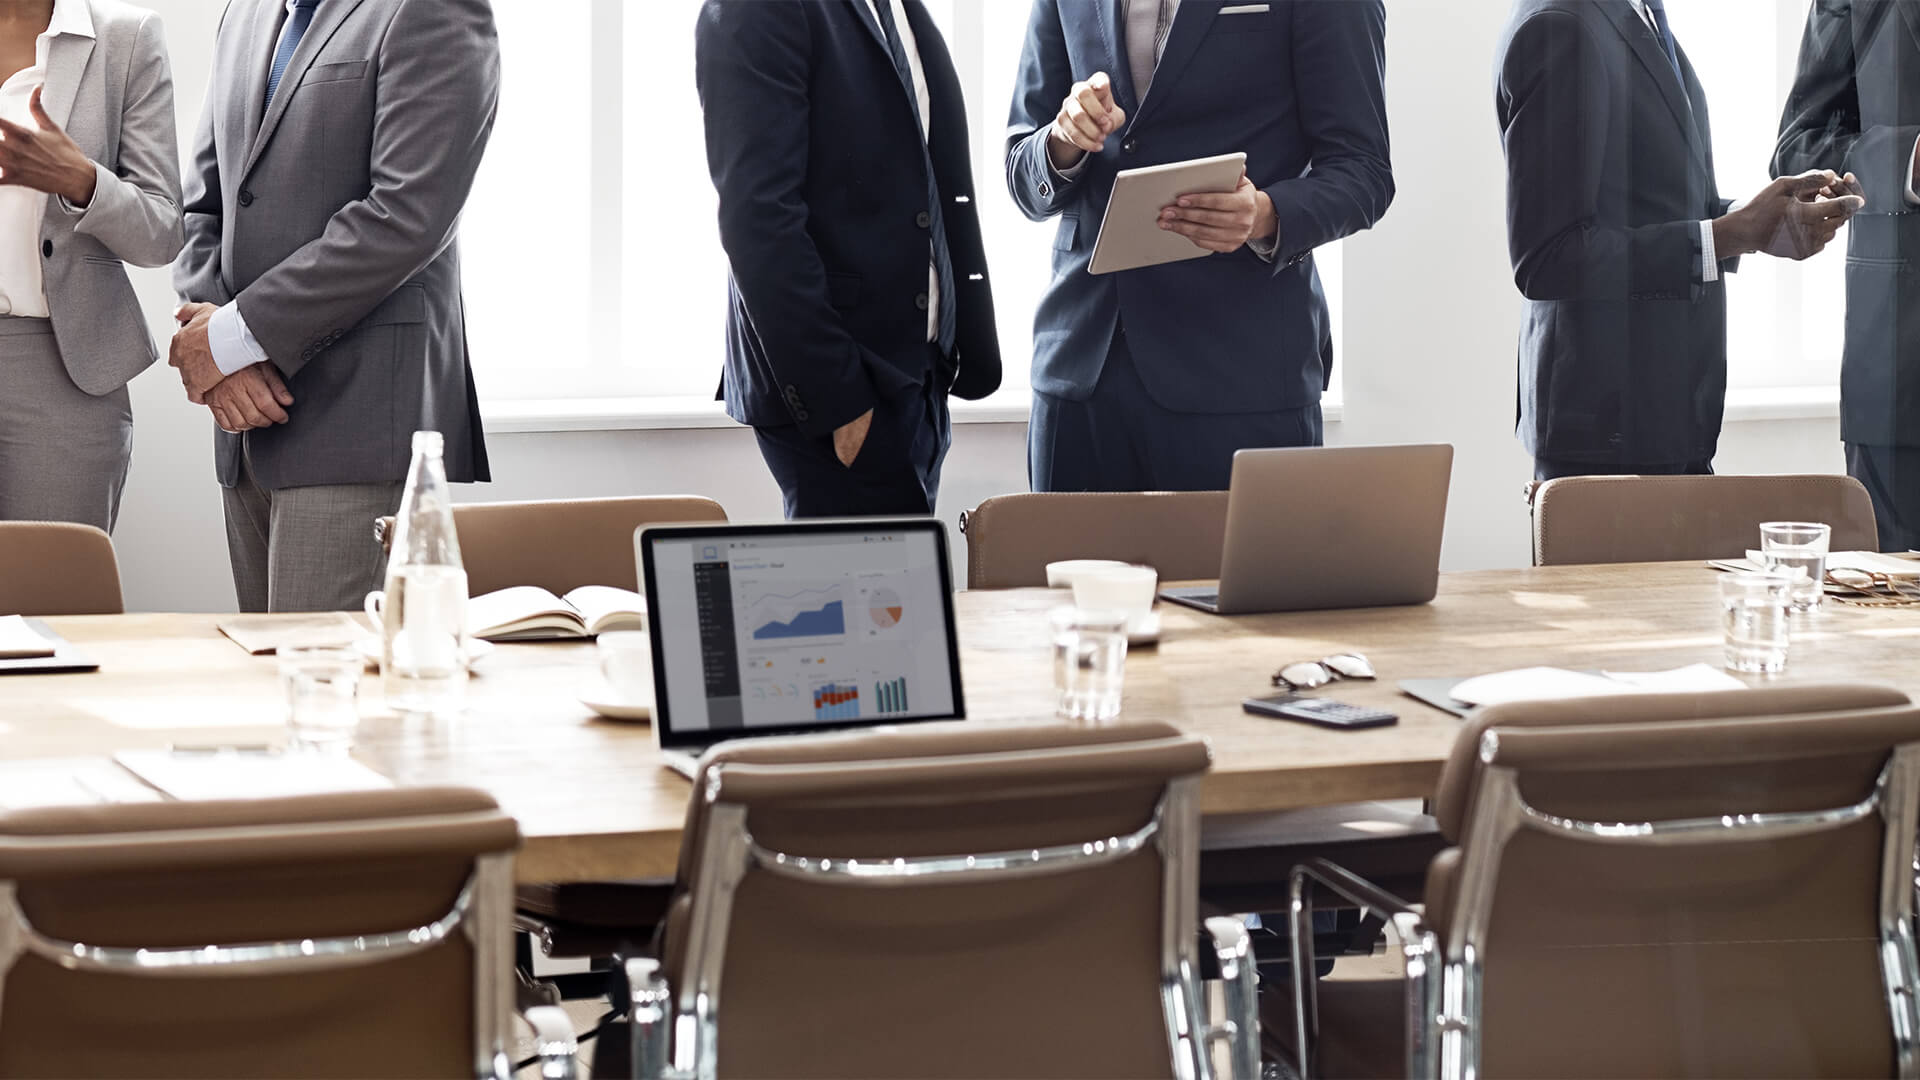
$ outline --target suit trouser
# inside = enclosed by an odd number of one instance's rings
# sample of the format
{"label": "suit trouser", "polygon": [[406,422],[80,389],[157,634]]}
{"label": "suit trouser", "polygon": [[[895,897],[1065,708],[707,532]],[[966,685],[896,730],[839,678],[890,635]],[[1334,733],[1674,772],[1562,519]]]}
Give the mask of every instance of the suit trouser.
{"label": "suit trouser", "polygon": [[809,437],[794,426],[754,429],[761,452],[782,493],[787,518],[882,516],[922,516],[934,513],[943,463],[951,442],[951,425],[947,394],[931,373],[922,386],[876,404],[865,444],[851,466],[843,465],[835,452],[831,435]]}
{"label": "suit trouser", "polygon": [[374,519],[398,513],[402,483],[306,486],[269,491],[259,486],[244,450],[238,486],[222,489],[232,572],[240,609],[246,612],[360,611],[367,593],[382,587],[387,559],[374,537]]}
{"label": "suit trouser", "polygon": [[1872,499],[1881,549],[1885,551],[1903,551],[1920,549],[1920,447],[1894,447],[1846,443],[1847,471],[1866,487]]}
{"label": "suit trouser", "polygon": [[1225,490],[1229,485],[1234,452],[1246,448],[1318,446],[1323,441],[1320,404],[1263,412],[1206,414],[1174,412],[1154,400],[1141,380],[1121,328],[1115,335],[1102,373],[1089,400],[1075,401],[1035,391],[1029,430],[1029,478],[1032,489],[1039,492]]}
{"label": "suit trouser", "polygon": [[1558,478],[1582,476],[1635,476],[1713,475],[1713,471],[1710,460],[1675,464],[1620,464],[1601,462],[1583,462],[1549,458],[1535,458],[1535,480],[1541,482]]}
{"label": "suit trouser", "polygon": [[129,468],[132,445],[132,417],[129,393],[124,386],[101,396],[89,395],[75,386],[67,372],[49,320],[0,317],[0,519],[75,522],[113,530]]}

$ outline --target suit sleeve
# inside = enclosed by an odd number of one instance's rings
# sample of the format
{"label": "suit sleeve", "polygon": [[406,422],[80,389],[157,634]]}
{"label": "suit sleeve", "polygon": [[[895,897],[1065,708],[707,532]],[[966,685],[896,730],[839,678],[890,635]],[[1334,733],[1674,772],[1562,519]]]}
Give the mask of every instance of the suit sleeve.
{"label": "suit sleeve", "polygon": [[1284,180],[1264,189],[1272,201],[1279,224],[1275,272],[1283,270],[1289,261],[1321,246],[1372,226],[1385,214],[1394,196],[1385,101],[1385,8],[1381,0],[1309,0],[1295,5],[1292,64],[1302,129],[1310,146],[1310,168],[1300,177]]}
{"label": "suit sleeve", "polygon": [[225,286],[221,264],[224,212],[215,128],[216,95],[207,94],[187,161],[182,205],[184,244],[172,267],[173,290],[184,301],[224,306],[234,299]]}
{"label": "suit sleeve", "polygon": [[404,0],[379,49],[369,191],[336,211],[319,237],[298,249],[245,288],[234,301],[275,366],[293,376],[335,336],[356,326],[393,292],[436,260],[454,241],[458,221],[484,153],[495,117],[500,75],[498,40],[488,0]]}
{"label": "suit sleeve", "polygon": [[805,435],[827,435],[871,410],[878,400],[867,365],[881,363],[853,338],[829,300],[825,263],[809,231],[805,188],[809,159],[809,87],[812,56],[805,4],[710,1],[702,7],[696,31],[696,82],[703,110],[708,168],[719,197],[719,231],[737,289],[794,420]]}
{"label": "suit sleeve", "polygon": [[1075,80],[1059,14],[1059,0],[1035,0],[1019,66],[1007,130],[1005,163],[1008,188],[1017,206],[1031,220],[1044,221],[1078,199],[1077,170],[1069,177],[1052,170],[1046,150],[1048,131]]}
{"label": "suit sleeve", "polygon": [[74,231],[94,237],[125,262],[146,268],[167,265],[180,251],[184,241],[181,220],[179,162],[171,76],[158,17],[147,14],[138,30],[125,93],[118,158],[113,167],[95,162],[96,182],[94,196],[84,210],[66,209],[76,216]]}
{"label": "suit sleeve", "polygon": [[1516,29],[1502,61],[1499,90],[1507,106],[1503,137],[1508,170],[1509,248],[1517,286],[1527,298],[1538,301],[1577,299],[1624,299],[1643,296],[1687,296],[1702,277],[1702,243],[1697,219],[1631,227],[1598,222],[1600,189],[1605,171],[1623,166],[1606,158],[1610,89],[1605,55],[1576,14],[1549,10],[1529,18]]}
{"label": "suit sleeve", "polygon": [[1784,110],[1771,172],[1776,177],[1820,168],[1855,173],[1865,190],[1866,213],[1899,213],[1911,208],[1905,196],[1913,179],[1915,147],[1920,140],[1920,125],[1878,125],[1862,130],[1854,43],[1858,18],[1892,18],[1891,4],[1883,3],[1872,13],[1857,10],[1854,0],[1815,0],[1811,7],[1801,43],[1796,79]]}

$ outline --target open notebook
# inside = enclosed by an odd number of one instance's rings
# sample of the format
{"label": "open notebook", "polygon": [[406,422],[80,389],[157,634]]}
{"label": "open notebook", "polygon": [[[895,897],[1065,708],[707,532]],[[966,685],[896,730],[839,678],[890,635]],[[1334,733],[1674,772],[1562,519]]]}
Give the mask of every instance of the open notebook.
{"label": "open notebook", "polygon": [[584,586],[571,590],[563,597],[536,586],[518,586],[474,597],[469,601],[468,622],[470,636],[497,641],[513,641],[582,638],[619,630],[644,630],[646,626],[646,603],[644,597],[629,590],[605,586]]}

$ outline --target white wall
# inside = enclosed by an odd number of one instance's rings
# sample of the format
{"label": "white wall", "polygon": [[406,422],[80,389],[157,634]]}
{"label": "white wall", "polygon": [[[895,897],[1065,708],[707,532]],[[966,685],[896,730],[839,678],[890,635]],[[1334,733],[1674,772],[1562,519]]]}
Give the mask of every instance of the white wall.
{"label": "white wall", "polygon": [[[1351,241],[1347,256],[1348,308],[1338,352],[1346,373],[1344,420],[1328,427],[1330,443],[1451,441],[1457,449],[1445,561],[1449,568],[1525,565],[1530,551],[1522,486],[1530,477],[1528,460],[1513,437],[1515,340],[1519,302],[1507,267],[1504,238],[1504,172],[1491,108],[1491,53],[1508,6],[1495,0],[1391,0],[1389,30],[1389,100],[1399,195],[1380,227]],[[173,372],[162,365],[135,381],[136,457],[117,537],[130,607],[138,610],[229,610],[233,604],[206,411],[186,405]],[[462,493],[480,499],[689,492],[714,496],[737,518],[775,517],[780,503],[747,431],[737,429],[498,434],[490,442],[497,482]],[[1716,464],[1722,472],[1836,471],[1842,466],[1836,420],[1812,419],[1729,423]],[[939,510],[946,521],[990,494],[1026,489],[1023,424],[959,424]],[[183,145],[198,115],[218,5],[208,0],[146,0],[167,19],[181,106]],[[139,278],[157,333],[164,335],[172,299],[162,274]],[[1030,313],[1002,303],[1002,321],[1026,321]],[[1004,110],[1004,100],[972,106]]]}

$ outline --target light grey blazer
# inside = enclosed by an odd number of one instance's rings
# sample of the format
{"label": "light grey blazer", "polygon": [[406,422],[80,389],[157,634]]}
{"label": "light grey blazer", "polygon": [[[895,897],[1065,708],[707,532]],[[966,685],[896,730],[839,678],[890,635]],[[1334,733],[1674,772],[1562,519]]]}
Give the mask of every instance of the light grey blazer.
{"label": "light grey blazer", "polygon": [[230,0],[218,30],[210,90],[186,177],[186,248],[174,266],[175,289],[190,302],[234,303],[295,397],[288,423],[239,435],[216,432],[216,469],[224,486],[238,484],[243,451],[259,484],[269,490],[325,484],[389,483],[404,479],[414,430],[442,431],[450,480],[490,479],[466,341],[456,234],[458,221],[492,129],[500,78],[497,36],[489,0],[326,0],[318,6],[268,109],[265,89],[285,10],[284,0]]}
{"label": "light grey blazer", "polygon": [[124,265],[164,266],[182,249],[181,192],[172,82],[161,23],[154,13],[113,0],[89,0],[94,38],[62,33],[50,42],[44,108],[96,165],[95,196],[84,210],[69,209],[59,197],[49,197],[40,233],[44,285],[56,341],[69,376],[86,393],[97,396],[116,391],[156,360],[156,349]]}

